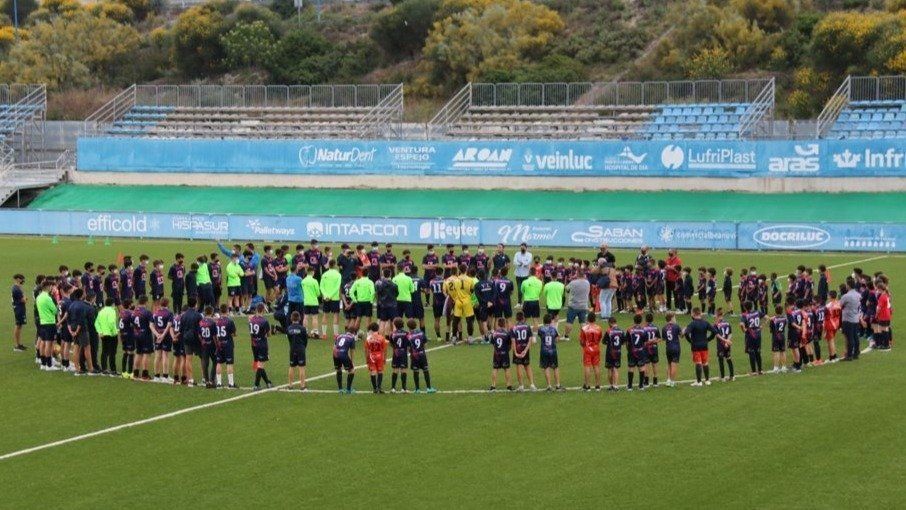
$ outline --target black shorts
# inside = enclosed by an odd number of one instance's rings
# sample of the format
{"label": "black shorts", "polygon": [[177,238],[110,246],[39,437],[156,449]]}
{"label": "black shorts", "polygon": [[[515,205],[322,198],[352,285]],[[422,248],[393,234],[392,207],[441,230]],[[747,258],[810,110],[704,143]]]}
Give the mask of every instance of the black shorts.
{"label": "black shorts", "polygon": [[353,369],[353,365],[352,361],[349,356],[339,357],[341,358],[335,357],[333,358],[334,366],[335,370],[345,369],[346,371],[350,371]]}
{"label": "black shorts", "polygon": [[731,358],[731,346],[723,346],[722,342],[718,341],[717,346],[716,353],[718,358]]}
{"label": "black shorts", "polygon": [[239,286],[228,286],[227,289],[227,295],[231,297],[241,296],[241,287]]}
{"label": "black shorts", "polygon": [[397,306],[398,316],[406,318],[412,318],[412,303],[408,302],[398,301]]}
{"label": "black shorts", "polygon": [[357,308],[355,304],[354,304],[347,309],[345,307],[343,313],[345,319],[350,320],[358,318]]}
{"label": "black shorts", "polygon": [[498,303],[494,306],[493,310],[495,318],[505,318],[510,319],[513,315],[512,306],[509,301],[503,304]]}
{"label": "black shorts", "polygon": [[526,353],[525,357],[520,358],[516,356],[515,351],[512,356],[512,362],[514,365],[529,366],[530,364],[530,352]]}
{"label": "black shorts", "polygon": [[173,355],[178,357],[182,357],[186,355],[186,345],[184,341],[174,341],[172,345],[172,351]]}
{"label": "black shorts", "polygon": [[362,318],[371,318],[373,315],[373,303],[355,303],[355,312],[357,317]]}
{"label": "black shorts", "polygon": [[557,318],[559,314],[561,309],[553,309],[549,308],[546,310],[547,314],[551,315],[551,317],[555,319]]}
{"label": "black shorts", "polygon": [[173,349],[173,343],[171,338],[168,336],[159,343],[155,343],[154,347],[156,351],[171,352]]}
{"label": "black shorts", "polygon": [[608,351],[605,357],[605,368],[614,369],[621,367],[621,353],[618,351]]}
{"label": "black shorts", "polygon": [[439,318],[444,316],[445,310],[445,297],[440,299],[433,299],[432,304],[433,314],[435,318]]}
{"label": "black shorts", "polygon": [[888,320],[879,320],[875,323],[880,327],[889,327],[890,325],[890,321]]}
{"label": "black shorts", "polygon": [[790,338],[788,337],[787,343],[787,347],[791,349],[797,349],[801,346],[800,343],[799,339],[795,338]]}
{"label": "black shorts", "polygon": [[772,352],[786,352],[786,345],[783,339],[772,338]]}
{"label": "black shorts", "polygon": [[659,363],[659,350],[656,346],[652,348],[650,347],[646,349],[649,364],[650,363],[655,363],[653,364]]}
{"label": "black shorts", "polygon": [[549,353],[542,351],[540,354],[540,368],[545,369],[552,368],[558,368],[558,357],[557,353]]}
{"label": "black shorts", "polygon": [[128,352],[132,352],[136,350],[136,344],[135,339],[131,335],[127,336],[123,335],[122,346],[123,350]]}
{"label": "black shorts", "polygon": [[290,367],[306,367],[306,349],[302,348],[296,349],[291,348],[289,354],[289,363]]}
{"label": "black shorts", "polygon": [[475,310],[475,316],[478,321],[485,321],[489,319],[493,314],[493,309],[483,305],[479,305]]}
{"label": "black shorts", "polygon": [[26,311],[24,307],[14,307],[14,315],[15,325],[20,326],[27,324],[27,315]]}
{"label": "black shorts", "polygon": [[411,308],[411,315],[408,317],[420,320],[424,319],[425,315],[425,311],[423,306],[414,304]]}
{"label": "black shorts", "polygon": [[185,355],[193,355],[199,353],[200,347],[197,341],[194,337],[184,337],[182,342],[184,351]]}
{"label": "black shorts", "polygon": [[492,363],[492,369],[506,369],[510,368],[510,359],[507,353],[499,353],[495,352],[493,356]]}
{"label": "black shorts", "polygon": [[304,305],[303,308],[303,313],[306,315],[318,315],[320,311],[320,309],[318,305]]}
{"label": "black shorts", "polygon": [[265,275],[263,278],[264,285],[265,289],[269,290],[275,287],[276,283],[274,279],[269,276]]}
{"label": "black shorts", "polygon": [[414,352],[410,357],[410,370],[420,370],[425,371],[429,369],[427,355],[423,350],[418,352]]}
{"label": "black shorts", "polygon": [[85,347],[89,345],[89,336],[87,331],[83,330],[75,337],[74,336],[73,342],[80,347]]}
{"label": "black shorts", "polygon": [[40,340],[50,342],[55,340],[56,334],[56,328],[54,324],[42,324],[38,326],[38,336]]}
{"label": "black shorts", "polygon": [[378,307],[378,319],[382,321],[390,321],[400,316],[398,312],[397,307]]}
{"label": "black shorts", "polygon": [[257,345],[252,345],[252,350],[254,361],[259,362],[265,362],[269,360],[269,350],[267,344]]}
{"label": "black shorts", "polygon": [[322,303],[322,309],[324,313],[339,313],[340,309],[340,302],[333,300],[329,300]]}
{"label": "black shorts", "polygon": [[679,363],[680,359],[680,355],[681,351],[677,348],[678,349],[667,349],[666,352],[667,361],[670,363]]}
{"label": "black shorts", "polygon": [[748,353],[760,352],[761,348],[761,340],[760,336],[758,337],[746,337],[745,342],[745,352]]}
{"label": "black shorts", "polygon": [[145,336],[137,339],[136,344],[136,353],[140,355],[152,354],[154,351],[154,342],[151,336]]}
{"label": "black shorts", "polygon": [[630,349],[627,358],[627,363],[628,367],[637,367],[641,368],[646,366],[648,362],[647,352],[643,349]]}
{"label": "black shorts", "polygon": [[404,350],[397,352],[397,350],[394,350],[392,355],[391,364],[391,368],[396,369],[407,369],[409,361],[407,352]]}
{"label": "black shorts", "polygon": [[540,305],[538,301],[525,301],[523,304],[523,313],[526,318],[540,318]]}
{"label": "black shorts", "polygon": [[233,342],[226,342],[220,344],[216,351],[215,357],[218,364],[234,364],[234,346]]}

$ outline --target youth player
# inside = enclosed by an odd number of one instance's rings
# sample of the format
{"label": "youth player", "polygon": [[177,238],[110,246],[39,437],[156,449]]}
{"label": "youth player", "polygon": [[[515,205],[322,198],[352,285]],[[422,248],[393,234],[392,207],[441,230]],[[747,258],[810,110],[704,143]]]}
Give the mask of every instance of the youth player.
{"label": "youth player", "polygon": [[427,338],[423,330],[417,328],[417,322],[413,319],[408,319],[407,324],[409,331],[408,341],[410,352],[410,365],[413,375],[416,393],[420,393],[420,374],[424,374],[426,389],[426,393],[433,394],[437,390],[432,386],[426,351]]}
{"label": "youth player", "polygon": [[[441,269],[439,269],[428,282],[428,287],[431,297],[432,309],[434,317],[434,328],[436,338],[441,339],[441,321],[445,314],[445,308],[446,296],[444,292],[445,282]],[[450,331],[448,326],[445,336],[445,341],[450,342]]]}
{"label": "youth player", "polygon": [[702,313],[701,309],[696,307],[692,309],[692,315],[693,319],[682,332],[691,345],[693,361],[695,365],[696,382],[691,384],[694,387],[702,387],[704,377],[704,385],[710,386],[709,358],[708,343],[715,338],[716,332],[712,326],[702,318]]}
{"label": "youth player", "polygon": [[152,318],[151,327],[154,338],[154,360],[153,365],[154,377],[153,382],[170,382],[168,373],[169,365],[169,356],[173,346],[173,327],[172,329],[173,316],[172,312],[168,309],[169,301],[167,298],[161,299],[158,307],[154,312]]}
{"label": "youth player", "polygon": [[[731,352],[732,344],[732,327],[724,318],[724,313],[722,308],[717,308],[714,325],[716,331],[717,345],[717,354],[719,365],[720,379],[725,382],[735,380],[735,375]],[[726,377],[725,367],[725,361],[730,375]]]}
{"label": "youth player", "polygon": [[294,383],[294,369],[299,382],[300,388],[303,392],[307,390],[306,381],[306,352],[308,340],[308,336],[307,331],[302,323],[302,318],[300,313],[296,311],[290,315],[290,324],[286,327],[286,332],[290,348],[289,357],[288,380],[288,387],[292,387]]}
{"label": "youth player", "polygon": [[465,318],[468,336],[466,342],[471,343],[474,330],[474,308],[472,304],[472,295],[474,287],[474,281],[467,275],[467,265],[459,265],[456,276],[446,281],[445,286],[446,293],[453,303],[452,338],[454,345],[458,343],[462,340],[461,321]]}
{"label": "youth player", "polygon": [[391,336],[390,343],[392,347],[392,355],[391,364],[392,372],[391,393],[396,393],[397,383],[399,378],[401,381],[401,389],[403,393],[407,393],[407,370],[409,367],[409,359],[408,354],[410,346],[409,343],[409,333],[403,329],[404,326],[402,318],[396,318],[393,323],[394,330]]}
{"label": "youth player", "polygon": [[[540,356],[540,367],[544,372],[547,385],[546,391],[564,391],[561,385],[558,359],[557,344],[559,340],[559,334],[557,328],[552,324],[553,319],[548,313],[543,318],[544,325],[539,328],[538,335],[541,341]],[[555,386],[552,388],[552,375]]]}
{"label": "youth player", "polygon": [[[388,344],[387,339],[379,331],[379,326],[376,322],[372,322],[368,327],[369,332],[365,341],[366,353],[366,363],[370,376],[374,394],[384,394],[382,387],[386,348]],[[401,319],[397,318],[394,322],[398,320],[401,324]]]}
{"label": "youth player", "polygon": [[829,357],[828,360],[833,363],[838,361],[836,350],[835,340],[836,332],[840,329],[842,314],[842,309],[838,297],[838,293],[834,290],[828,291],[829,301],[826,306],[825,322],[824,327],[824,334],[823,338],[827,343]]}
{"label": "youth player", "polygon": [[653,383],[653,387],[659,387],[658,373],[659,353],[658,343],[661,341],[660,330],[653,324],[653,314],[649,312],[645,316],[645,324],[644,329],[646,336],[645,348],[648,360],[648,364],[645,374],[645,386]]}
{"label": "youth player", "polygon": [[497,319],[497,328],[493,331],[491,336],[493,349],[494,349],[492,361],[491,381],[490,392],[496,391],[499,370],[504,370],[507,391],[514,391],[511,381],[510,370],[510,353],[512,341],[512,335],[506,328],[506,323],[505,319]]}
{"label": "youth player", "polygon": [[148,358],[154,353],[154,340],[151,325],[153,321],[152,312],[147,309],[148,300],[147,296],[140,296],[138,299],[138,305],[133,313],[133,324],[136,341],[136,365],[133,371],[133,378],[147,381],[151,380],[148,368]]}
{"label": "youth player", "polygon": [[646,347],[647,341],[647,333],[645,329],[642,325],[642,315],[636,314],[633,318],[633,325],[627,331],[627,360],[628,370],[627,391],[633,391],[633,378],[636,372],[639,378],[638,387],[639,390],[645,390],[645,384],[646,368],[648,363],[648,359]]}
{"label": "youth player", "polygon": [[[334,341],[333,354],[334,367],[336,372],[336,380],[339,393],[344,393],[351,394],[355,391],[352,387],[355,371],[355,367],[353,361],[354,357],[356,337],[355,332],[352,328],[347,328],[346,332],[336,336]],[[345,392],[343,388],[343,369],[347,372]]]}
{"label": "youth player", "polygon": [[220,308],[220,315],[216,320],[216,387],[222,387],[222,375],[225,369],[227,374],[228,384],[228,388],[233,389],[239,388],[234,381],[234,339],[236,332],[235,322],[228,316],[229,308],[223,303]]}
{"label": "youth player", "polygon": [[761,334],[761,320],[763,315],[760,311],[756,310],[753,303],[747,301],[744,311],[740,318],[740,329],[743,331],[745,344],[745,351],[748,355],[750,363],[750,375],[762,375]]}
{"label": "youth player", "polygon": [[131,300],[124,300],[118,315],[118,322],[119,340],[123,350],[121,364],[122,370],[121,374],[124,379],[132,379],[135,359],[135,340],[133,324],[133,306]]}
{"label": "youth player", "polygon": [[665,317],[667,322],[661,332],[661,337],[665,343],[665,349],[668,363],[667,376],[667,381],[666,383],[668,387],[675,387],[677,378],[677,374],[681,351],[680,342],[682,335],[682,330],[676,323],[674,313],[668,312]]}
{"label": "youth player", "polygon": [[600,353],[600,347],[603,336],[603,330],[595,323],[596,319],[595,314],[588,314],[587,321],[580,330],[579,337],[579,343],[583,350],[583,370],[584,380],[583,391],[589,391],[592,374],[594,374],[595,390],[600,391],[601,380]]}
{"label": "youth player", "polygon": [[609,316],[608,321],[609,326],[606,335],[605,367],[608,371],[608,391],[615,392],[619,390],[619,370],[621,366],[622,348],[626,338],[625,333],[617,324],[617,319]]}
{"label": "youth player", "polygon": [[775,314],[770,319],[770,328],[772,343],[772,356],[773,366],[772,373],[779,373],[787,371],[786,344],[786,332],[788,324],[787,318],[784,314],[782,306],[778,304],[775,307]]}
{"label": "youth player", "polygon": [[526,324],[524,315],[521,311],[516,313],[516,323],[510,330],[513,341],[513,357],[512,361],[515,366],[518,385],[518,391],[524,391],[526,381],[533,392],[537,389],[534,383],[533,374],[530,362],[530,348],[533,341],[532,328]]}
{"label": "youth player", "polygon": [[214,343],[216,339],[217,329],[214,317],[214,307],[209,305],[204,307],[203,312],[203,317],[199,320],[197,338],[198,336],[201,362],[202,379],[205,387],[213,390],[216,370],[216,349]]}
{"label": "youth player", "polygon": [[263,380],[269,390],[273,385],[266,372],[266,364],[269,359],[268,336],[271,330],[269,322],[263,315],[266,310],[266,306],[262,303],[257,305],[254,315],[249,318],[249,326],[252,348],[253,360],[253,368],[255,371],[255,380],[254,389],[259,390],[261,381]]}

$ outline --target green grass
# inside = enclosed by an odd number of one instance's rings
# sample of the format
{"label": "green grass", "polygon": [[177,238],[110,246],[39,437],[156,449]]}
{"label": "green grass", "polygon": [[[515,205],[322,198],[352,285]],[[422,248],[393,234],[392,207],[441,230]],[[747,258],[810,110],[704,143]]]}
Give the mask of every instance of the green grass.
{"label": "green grass", "polygon": [[[93,508],[117,505],[230,507],[308,505],[370,507],[412,503],[434,507],[484,507],[514,503],[531,507],[600,506],[609,504],[632,507],[893,507],[906,499],[898,468],[906,440],[900,432],[906,409],[901,351],[866,354],[860,362],[815,368],[802,374],[748,378],[699,389],[686,386],[631,394],[443,394],[443,390],[482,389],[489,384],[490,350],[485,346],[445,348],[429,353],[433,381],[441,394],[372,396],[366,371],[357,371],[357,396],[272,392],[1,461],[0,482],[7,490],[0,506],[14,508],[42,506]],[[0,455],[240,394],[100,378],[80,378],[36,371],[30,355],[13,353],[7,346],[0,350],[0,411]],[[84,260],[111,261],[119,254],[146,254],[168,260],[177,249],[188,254],[211,251],[210,243],[163,241],[114,241],[110,247],[78,239],[0,238],[6,273],[24,272],[30,282],[38,272],[53,272],[59,264],[80,265]],[[755,263],[761,270],[785,273],[800,263],[837,265],[878,255],[715,252],[682,252],[686,264],[737,268]],[[900,271],[906,271],[906,257],[891,256],[858,264],[868,272],[882,270],[892,275],[895,300],[906,292]],[[575,339],[560,346],[561,369],[566,386],[581,384],[581,359]],[[315,340],[309,349],[309,377],[332,373],[329,343]],[[251,384],[250,353],[244,321],[240,321],[236,368],[240,385]],[[276,382],[285,383],[287,351],[284,337],[272,337],[269,373]],[[8,307],[0,313],[0,331],[10,331],[12,315]],[[692,377],[689,352],[683,352],[680,377]],[[747,372],[747,363],[739,347],[735,349],[737,372]],[[332,389],[333,376],[311,382],[311,388]],[[554,250],[554,255],[592,255],[595,250]],[[832,270],[835,284],[851,269],[847,266]],[[894,329],[902,330],[906,322],[895,315]],[[24,337],[32,339],[34,325],[27,325]],[[632,253],[619,250],[618,260],[627,260]]]}

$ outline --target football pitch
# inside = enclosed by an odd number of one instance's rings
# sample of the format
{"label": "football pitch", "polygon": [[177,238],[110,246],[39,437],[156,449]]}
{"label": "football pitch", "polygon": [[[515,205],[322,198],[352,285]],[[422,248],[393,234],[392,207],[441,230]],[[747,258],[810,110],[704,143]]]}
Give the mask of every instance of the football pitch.
{"label": "football pitch", "polygon": [[[491,365],[490,346],[451,346],[433,341],[428,355],[436,394],[372,394],[365,368],[356,371],[354,395],[336,395],[330,341],[312,340],[308,349],[308,375],[313,392],[284,391],[212,390],[38,371],[31,353],[13,353],[7,336],[0,354],[0,483],[5,489],[0,508],[55,507],[95,508],[117,506],[264,508],[289,506],[366,507],[401,505],[473,508],[512,504],[528,507],[604,506],[663,508],[712,507],[753,508],[896,507],[906,499],[900,473],[906,437],[902,432],[906,409],[902,350],[865,353],[857,363],[837,363],[806,369],[803,373],[747,377],[698,389],[686,385],[632,392],[486,393]],[[85,261],[112,263],[120,255],[147,255],[169,261],[178,250],[190,257],[217,250],[211,242],[112,240],[108,246],[101,240],[0,237],[5,279],[18,272],[25,273],[31,323],[31,285],[37,273],[55,273],[58,265],[80,266]],[[785,275],[801,264],[830,266],[834,289],[854,267],[890,274],[893,303],[906,293],[906,256],[850,253],[719,252],[682,250],[683,265],[739,268],[755,264],[761,272]],[[571,339],[558,346],[564,386],[581,386],[581,356],[575,327]],[[251,353],[245,320],[237,319],[237,382],[246,389],[252,384]],[[271,336],[268,373],[277,385],[285,383],[288,353],[285,335]],[[591,258],[596,249],[539,249],[533,254]],[[733,316],[736,374],[749,372]],[[693,378],[691,356],[685,344],[679,379]],[[6,306],[0,315],[0,331],[11,332],[12,311]],[[634,258],[635,250],[615,250],[618,265]],[[906,322],[894,309],[894,340]],[[31,346],[35,326],[29,323],[23,333],[23,343]],[[764,367],[770,369],[770,343],[765,332]],[[532,357],[537,385],[544,387],[535,352]],[[420,261],[424,247],[412,247],[413,258]],[[620,325],[627,326],[630,316],[621,313]],[[362,348],[357,349],[357,362],[364,364]],[[712,379],[718,373],[712,352]],[[843,338],[838,334],[838,352],[843,352]],[[626,382],[625,358],[620,381]],[[389,387],[389,366],[383,386]]]}

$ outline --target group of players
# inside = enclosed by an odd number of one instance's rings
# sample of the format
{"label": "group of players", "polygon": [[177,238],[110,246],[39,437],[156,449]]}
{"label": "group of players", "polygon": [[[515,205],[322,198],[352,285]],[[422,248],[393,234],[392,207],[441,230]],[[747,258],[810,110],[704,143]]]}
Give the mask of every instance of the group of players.
{"label": "group of players", "polygon": [[[733,380],[735,373],[732,357],[732,269],[725,270],[722,287],[726,308],[715,305],[717,271],[700,267],[697,287],[673,249],[665,260],[655,261],[644,246],[632,265],[615,269],[615,259],[604,245],[594,261],[533,258],[523,244],[512,261],[501,245],[489,256],[481,246],[473,256],[465,246],[458,255],[452,245],[440,256],[431,245],[421,262],[422,275],[407,249],[398,260],[389,243],[381,254],[376,242],[368,252],[361,244],[354,250],[346,244],[336,259],[313,239],[308,248],[266,247],[260,256],[253,245],[218,246],[229,261],[222,268],[217,253],[197,257],[188,269],[180,253],[165,274],[163,262],[142,255],[136,267],[128,256],[119,265],[99,266],[86,262],[80,272],[61,266],[58,275],[35,278],[36,361],[42,370],[67,370],[79,375],[107,374],[148,381],[195,384],[192,357],[201,358],[201,383],[207,387],[234,387],[235,314],[248,314],[256,389],[273,385],[266,371],[271,333],[285,332],[291,349],[287,383],[305,388],[306,349],[309,338],[326,337],[328,324],[333,326],[333,352],[338,391],[351,393],[355,369],[355,346],[364,336],[365,355],[374,393],[382,393],[386,349],[391,346],[392,391],[407,391],[407,372],[411,369],[417,392],[423,375],[427,392],[434,392],[427,361],[424,299],[433,307],[435,338],[441,339],[441,322],[446,319],[446,341],[484,342],[493,345],[491,391],[496,390],[499,371],[503,371],[507,390],[536,389],[530,352],[537,342],[548,391],[561,390],[557,343],[569,339],[569,328],[579,320],[586,390],[601,388],[601,358],[603,353],[610,391],[618,388],[623,346],[627,350],[628,390],[638,376],[638,389],[659,385],[659,345],[665,344],[667,385],[675,386],[681,338],[691,343],[697,385],[710,385],[708,344],[715,340],[721,380]],[[801,266],[788,279],[785,306],[775,273],[768,279],[753,267],[741,270],[737,296],[740,306],[739,325],[752,374],[762,374],[761,327],[766,320],[770,330],[774,372],[787,372],[787,349],[792,353],[791,370],[822,363],[821,340],[828,342],[828,361],[837,361],[834,338],[841,325],[838,293],[829,289],[829,272],[821,265],[815,285],[811,268]],[[890,347],[890,301],[886,274],[864,275],[857,269],[853,275],[861,300],[863,330],[882,349]],[[16,323],[16,350],[25,350],[19,339],[25,319],[24,276],[15,274],[12,294]],[[611,315],[607,289],[612,289],[618,309],[633,313],[633,325],[623,331]],[[672,308],[663,327],[655,326],[653,312]],[[562,308],[567,308],[567,333],[561,337],[558,318]],[[676,324],[676,313],[691,313],[692,321],[684,329]],[[121,374],[117,372],[116,347],[122,347]],[[164,281],[170,279],[170,299],[164,296]],[[515,365],[517,385],[512,384],[510,364]],[[515,314],[511,305],[514,291],[519,294]],[[265,296],[258,296],[259,279],[264,281]],[[538,326],[543,295],[546,313]],[[482,337],[472,337],[476,320]],[[507,277],[515,265],[516,284]],[[264,316],[273,310],[274,325]],[[221,304],[225,279],[227,301]],[[704,319],[702,311],[713,317],[713,323]],[[691,304],[697,292],[700,306]],[[769,297],[775,309],[768,315]],[[340,329],[340,310],[346,321]]]}

